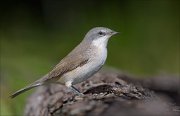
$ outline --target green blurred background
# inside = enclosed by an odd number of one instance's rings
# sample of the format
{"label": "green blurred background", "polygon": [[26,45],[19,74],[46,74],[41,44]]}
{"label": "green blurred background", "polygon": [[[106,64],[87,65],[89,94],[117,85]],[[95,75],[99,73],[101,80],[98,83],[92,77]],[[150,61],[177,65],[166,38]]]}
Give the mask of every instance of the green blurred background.
{"label": "green blurred background", "polygon": [[163,74],[167,74],[179,76],[180,64],[180,49],[179,45],[180,39],[180,4],[179,0],[113,0],[105,1],[90,0],[86,1],[54,0],[56,1],[48,0],[7,0],[0,3],[0,50],[1,60],[0,64],[1,68],[0,72],[1,76],[0,82],[1,102],[0,101],[1,109],[1,115],[22,115],[25,106],[26,98],[33,91],[30,91],[12,100],[8,98],[9,94],[41,77],[53,68],[54,65],[56,64],[81,41],[87,31],[93,27],[100,26],[104,26],[123,33],[114,37],[109,41],[108,50],[108,58],[105,66],[110,66],[137,76],[142,77]]}

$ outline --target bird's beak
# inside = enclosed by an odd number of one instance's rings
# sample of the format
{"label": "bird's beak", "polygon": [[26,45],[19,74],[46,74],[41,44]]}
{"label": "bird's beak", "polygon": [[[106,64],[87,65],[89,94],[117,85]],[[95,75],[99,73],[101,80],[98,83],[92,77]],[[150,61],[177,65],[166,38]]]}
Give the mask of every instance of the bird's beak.
{"label": "bird's beak", "polygon": [[113,32],[113,35],[118,34],[120,33],[118,32]]}
{"label": "bird's beak", "polygon": [[119,33],[120,32],[113,31],[109,34],[112,35],[114,35]]}

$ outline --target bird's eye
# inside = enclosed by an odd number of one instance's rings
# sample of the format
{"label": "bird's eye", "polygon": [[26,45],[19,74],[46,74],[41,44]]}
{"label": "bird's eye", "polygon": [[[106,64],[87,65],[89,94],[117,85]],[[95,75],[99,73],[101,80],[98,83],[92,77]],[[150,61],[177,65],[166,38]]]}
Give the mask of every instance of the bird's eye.
{"label": "bird's eye", "polygon": [[98,34],[102,36],[103,35],[105,35],[105,32],[100,31]]}

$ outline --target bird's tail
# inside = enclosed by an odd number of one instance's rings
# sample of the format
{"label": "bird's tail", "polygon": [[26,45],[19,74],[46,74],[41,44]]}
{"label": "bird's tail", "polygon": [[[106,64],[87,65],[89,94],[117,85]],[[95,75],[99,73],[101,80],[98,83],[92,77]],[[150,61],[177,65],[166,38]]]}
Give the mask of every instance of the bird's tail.
{"label": "bird's tail", "polygon": [[40,79],[25,87],[17,91],[11,95],[10,94],[10,98],[13,98],[19,95],[20,94],[25,92],[33,88],[43,85],[47,84],[49,81],[48,74],[47,74],[41,78]]}
{"label": "bird's tail", "polygon": [[43,83],[33,83],[17,91],[10,96],[10,98],[13,98],[24,92],[25,92],[33,88],[43,85]]}

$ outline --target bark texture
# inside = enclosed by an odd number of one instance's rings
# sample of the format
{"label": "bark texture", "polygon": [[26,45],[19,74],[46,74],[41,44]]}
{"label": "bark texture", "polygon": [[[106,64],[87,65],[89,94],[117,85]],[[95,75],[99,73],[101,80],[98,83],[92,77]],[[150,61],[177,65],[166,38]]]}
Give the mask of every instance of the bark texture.
{"label": "bark texture", "polygon": [[25,110],[25,116],[121,116],[168,116],[179,116],[180,114],[180,79],[179,77],[165,76],[158,76],[153,78],[149,78],[139,79],[129,75],[114,70],[108,69],[99,72],[89,79],[88,80],[77,85],[76,86],[80,91],[84,93],[84,96],[76,96],[63,85],[52,84],[47,86],[40,87],[28,98]]}

